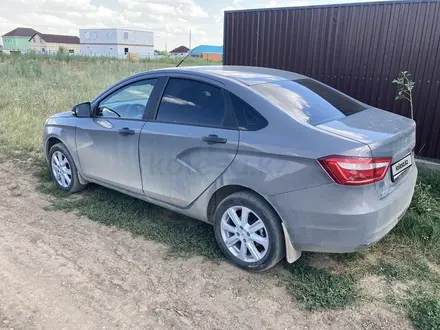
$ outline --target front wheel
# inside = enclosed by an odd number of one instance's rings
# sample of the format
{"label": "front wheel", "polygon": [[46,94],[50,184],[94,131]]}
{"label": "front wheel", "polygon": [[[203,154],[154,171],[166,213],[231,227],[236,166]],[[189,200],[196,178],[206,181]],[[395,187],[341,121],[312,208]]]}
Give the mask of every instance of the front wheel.
{"label": "front wheel", "polygon": [[214,229],[217,242],[224,254],[238,266],[247,270],[256,271],[263,271],[272,267],[280,261],[285,255],[285,243],[280,219],[276,213],[265,200],[256,194],[248,191],[240,191],[227,197],[218,205],[214,217]]}
{"label": "front wheel", "polygon": [[80,191],[84,189],[86,185],[81,184],[79,180],[77,169],[72,157],[66,147],[61,143],[53,145],[49,152],[49,163],[51,175],[54,181],[58,188],[67,192],[74,193]]}

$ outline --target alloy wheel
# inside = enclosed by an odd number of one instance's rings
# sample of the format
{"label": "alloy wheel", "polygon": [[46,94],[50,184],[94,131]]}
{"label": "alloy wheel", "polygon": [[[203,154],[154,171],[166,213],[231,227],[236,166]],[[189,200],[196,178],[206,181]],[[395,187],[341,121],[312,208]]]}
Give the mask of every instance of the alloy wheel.
{"label": "alloy wheel", "polygon": [[51,160],[52,172],[57,183],[61,186],[65,188],[69,187],[72,181],[72,174],[71,167],[67,158],[63,153],[59,151],[55,151],[52,155]]}
{"label": "alloy wheel", "polygon": [[268,251],[269,243],[269,239],[268,232],[263,222],[257,214],[248,208],[241,206],[233,206],[226,210],[221,219],[221,235],[224,242],[229,251],[236,257],[245,262],[257,262],[264,258]]}

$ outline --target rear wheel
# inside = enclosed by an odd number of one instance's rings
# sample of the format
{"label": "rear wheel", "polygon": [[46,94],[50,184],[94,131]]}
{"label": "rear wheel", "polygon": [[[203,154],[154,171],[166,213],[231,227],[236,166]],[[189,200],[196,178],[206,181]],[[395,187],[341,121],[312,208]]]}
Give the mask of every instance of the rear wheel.
{"label": "rear wheel", "polygon": [[220,247],[225,255],[236,264],[242,268],[253,271],[263,271],[272,267],[284,257],[285,251],[285,244],[280,219],[276,213],[265,200],[256,194],[248,191],[240,191],[225,198],[217,207],[214,217],[214,227],[216,239]]}
{"label": "rear wheel", "polygon": [[62,143],[58,143],[51,148],[49,152],[49,159],[50,171],[53,179],[58,188],[68,192],[73,193],[83,190],[87,186],[80,183],[76,166],[74,162],[72,157],[67,149]]}

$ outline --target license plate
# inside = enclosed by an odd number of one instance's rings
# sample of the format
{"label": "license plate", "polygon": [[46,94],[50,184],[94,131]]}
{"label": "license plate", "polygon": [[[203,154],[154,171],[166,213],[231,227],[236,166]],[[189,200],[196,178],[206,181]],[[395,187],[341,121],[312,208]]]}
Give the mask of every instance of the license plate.
{"label": "license plate", "polygon": [[391,169],[391,173],[393,182],[397,177],[398,177],[407,169],[412,165],[412,158],[411,153],[400,160],[393,164],[392,163]]}

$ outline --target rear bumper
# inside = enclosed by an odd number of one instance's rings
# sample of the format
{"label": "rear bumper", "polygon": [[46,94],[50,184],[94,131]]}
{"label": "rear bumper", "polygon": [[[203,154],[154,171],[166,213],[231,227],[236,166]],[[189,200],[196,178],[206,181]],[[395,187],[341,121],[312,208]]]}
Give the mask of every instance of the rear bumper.
{"label": "rear bumper", "polygon": [[269,196],[269,200],[278,212],[286,227],[295,249],[303,251],[326,252],[344,253],[357,251],[370,246],[385,236],[398,222],[410,205],[417,177],[417,169],[415,165],[410,168],[405,180],[400,182],[398,187],[389,195],[382,199],[378,199],[378,194],[374,185],[362,187],[349,187],[331,184],[278,195]]}

